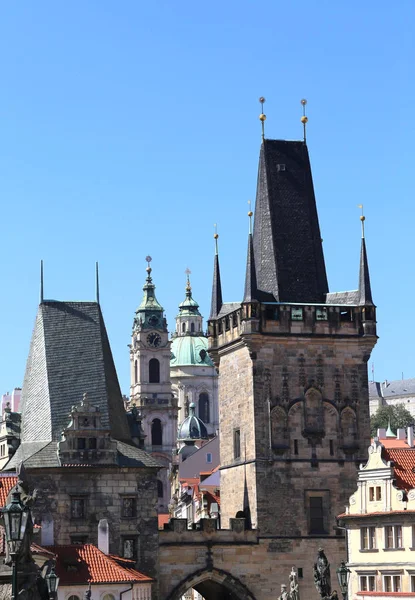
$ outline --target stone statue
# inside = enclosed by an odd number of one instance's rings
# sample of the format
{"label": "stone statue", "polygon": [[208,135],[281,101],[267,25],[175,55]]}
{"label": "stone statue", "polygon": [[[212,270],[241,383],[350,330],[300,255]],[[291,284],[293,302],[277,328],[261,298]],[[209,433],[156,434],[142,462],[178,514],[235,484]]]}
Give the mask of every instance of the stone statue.
{"label": "stone statue", "polygon": [[294,567],[292,567],[292,571],[291,571],[289,579],[290,581],[290,588],[289,595],[291,600],[300,600],[299,592],[299,588],[297,574]]}
{"label": "stone statue", "polygon": [[324,552],[323,548],[319,548],[316,562],[313,569],[314,581],[316,588],[319,593],[321,598],[326,598],[330,597],[331,593],[330,565]]}
{"label": "stone statue", "polygon": [[278,600],[291,600],[290,597],[290,596],[287,591],[287,586],[284,584],[282,584],[281,587],[281,595],[280,595]]}
{"label": "stone statue", "polygon": [[84,600],[91,600],[91,583],[89,583],[89,585],[88,590],[85,591],[84,596]]}

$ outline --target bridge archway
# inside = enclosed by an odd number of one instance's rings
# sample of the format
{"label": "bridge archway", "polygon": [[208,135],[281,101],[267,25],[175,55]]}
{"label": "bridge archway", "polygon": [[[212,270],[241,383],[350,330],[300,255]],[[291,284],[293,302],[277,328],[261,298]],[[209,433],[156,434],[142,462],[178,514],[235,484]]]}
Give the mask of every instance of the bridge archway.
{"label": "bridge archway", "polygon": [[166,600],[180,600],[185,594],[189,590],[193,588],[203,596],[207,600],[255,600],[255,598],[245,585],[235,577],[226,571],[212,568],[212,570],[201,569],[195,572],[180,582],[172,592],[168,596]]}

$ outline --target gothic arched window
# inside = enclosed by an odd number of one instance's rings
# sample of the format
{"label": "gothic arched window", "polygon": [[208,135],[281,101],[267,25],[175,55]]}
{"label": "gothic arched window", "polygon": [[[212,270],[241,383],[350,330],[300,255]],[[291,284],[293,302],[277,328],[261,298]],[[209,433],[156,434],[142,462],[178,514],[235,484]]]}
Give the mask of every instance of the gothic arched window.
{"label": "gothic arched window", "polygon": [[182,323],[182,332],[184,333],[186,330],[186,324],[184,323]]}
{"label": "gothic arched window", "polygon": [[191,324],[191,332],[194,332],[195,330],[195,326],[193,322]]}
{"label": "gothic arched window", "polygon": [[155,358],[152,358],[149,362],[149,383],[159,383],[160,381],[160,365],[159,361]]}
{"label": "gothic arched window", "polygon": [[134,383],[137,383],[138,381],[138,365],[137,360],[135,360],[134,365]]}
{"label": "gothic arched window", "polygon": [[163,491],[163,484],[161,480],[157,480],[157,486],[158,494],[158,498],[163,498],[164,494]]}
{"label": "gothic arched window", "polygon": [[162,446],[162,425],[160,419],[156,418],[155,418],[152,423],[151,429],[152,445],[155,446]]}
{"label": "gothic arched window", "polygon": [[199,418],[205,423],[209,423],[210,421],[209,401],[209,397],[207,393],[203,392],[199,394]]}

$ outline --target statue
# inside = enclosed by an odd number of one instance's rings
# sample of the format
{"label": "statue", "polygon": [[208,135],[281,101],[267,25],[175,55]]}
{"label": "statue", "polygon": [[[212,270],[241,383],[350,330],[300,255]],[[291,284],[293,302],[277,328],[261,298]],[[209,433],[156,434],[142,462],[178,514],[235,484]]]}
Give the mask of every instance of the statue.
{"label": "statue", "polygon": [[300,600],[299,593],[299,588],[297,574],[294,567],[292,567],[292,571],[291,571],[289,579],[290,581],[290,590],[289,592],[290,600]]}
{"label": "statue", "polygon": [[280,595],[278,600],[291,600],[289,595],[287,591],[287,586],[284,584],[282,584],[281,587],[281,595]]}
{"label": "statue", "polygon": [[88,590],[85,591],[84,596],[84,600],[91,600],[91,583],[89,583]]}
{"label": "statue", "polygon": [[322,599],[330,597],[331,593],[330,565],[324,552],[323,548],[319,548],[316,562],[313,569],[314,581],[316,588],[320,595]]}

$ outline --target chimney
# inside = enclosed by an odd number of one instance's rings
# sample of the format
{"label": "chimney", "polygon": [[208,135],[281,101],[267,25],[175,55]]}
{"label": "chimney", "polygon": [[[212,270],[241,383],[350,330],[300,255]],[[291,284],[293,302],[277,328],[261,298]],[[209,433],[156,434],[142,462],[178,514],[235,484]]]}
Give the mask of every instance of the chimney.
{"label": "chimney", "polygon": [[54,522],[52,518],[44,517],[41,522],[41,543],[40,541],[41,546],[46,546],[50,545],[50,546],[54,545]]}
{"label": "chimney", "polygon": [[406,438],[406,433],[405,428],[398,428],[397,431],[397,440],[405,440]]}
{"label": "chimney", "polygon": [[386,428],[379,428],[377,431],[377,436],[379,440],[387,438],[386,437]]}
{"label": "chimney", "polygon": [[409,425],[407,429],[407,443],[409,447],[413,447],[414,445],[414,430],[413,425]]}
{"label": "chimney", "polygon": [[109,528],[107,519],[100,519],[98,526],[98,549],[105,554],[109,554]]}

